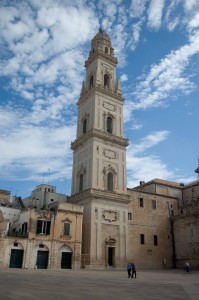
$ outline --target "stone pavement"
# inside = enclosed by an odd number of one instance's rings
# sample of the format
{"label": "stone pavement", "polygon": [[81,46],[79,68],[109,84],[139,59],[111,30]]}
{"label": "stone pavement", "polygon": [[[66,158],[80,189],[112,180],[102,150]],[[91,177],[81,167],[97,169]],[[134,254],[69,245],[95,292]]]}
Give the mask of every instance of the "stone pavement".
{"label": "stone pavement", "polygon": [[130,299],[135,300],[166,300],[170,299],[189,300],[199,300],[199,271],[193,271],[190,275],[180,270],[158,270],[146,271],[142,270],[137,272],[137,279],[127,278],[127,271],[110,270],[106,271],[98,270],[40,270],[14,269],[0,269],[0,299],[5,300],[12,299],[19,300],[26,299],[24,300],[40,299],[47,300],[71,299],[102,300],[119,299],[126,300]]}

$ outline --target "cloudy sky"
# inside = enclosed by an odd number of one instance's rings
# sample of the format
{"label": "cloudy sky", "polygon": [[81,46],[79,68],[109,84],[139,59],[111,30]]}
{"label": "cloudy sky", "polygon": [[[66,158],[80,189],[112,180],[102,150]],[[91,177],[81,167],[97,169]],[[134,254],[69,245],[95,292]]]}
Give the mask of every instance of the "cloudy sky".
{"label": "cloudy sky", "polygon": [[128,187],[134,187],[142,180],[146,181],[157,178],[187,183],[198,178],[194,171],[197,167],[199,152],[198,123],[199,101],[199,0],[193,0],[78,0],[0,0],[0,178],[0,189],[11,190],[12,195],[28,196],[37,184],[49,183],[57,186],[57,192],[70,194],[71,190],[72,152],[69,144],[76,138],[77,102],[85,72],[84,63],[88,56],[91,40],[101,27],[111,37],[115,53],[119,61],[117,75],[121,80],[124,102],[124,121],[125,137],[129,138],[130,144],[127,149],[127,169]]}

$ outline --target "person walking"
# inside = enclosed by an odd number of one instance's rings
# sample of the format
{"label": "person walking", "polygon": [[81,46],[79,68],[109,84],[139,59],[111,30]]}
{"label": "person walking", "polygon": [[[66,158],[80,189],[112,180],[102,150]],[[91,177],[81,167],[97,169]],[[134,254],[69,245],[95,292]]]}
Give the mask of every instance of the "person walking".
{"label": "person walking", "polygon": [[127,267],[128,278],[131,278],[132,266],[130,262],[129,264],[128,262]]}
{"label": "person walking", "polygon": [[134,278],[134,274],[136,279],[136,267],[135,263],[131,263],[132,271],[131,269],[132,274],[131,272],[131,278]]}
{"label": "person walking", "polygon": [[188,261],[186,261],[185,266],[185,270],[186,272],[190,272],[190,265]]}

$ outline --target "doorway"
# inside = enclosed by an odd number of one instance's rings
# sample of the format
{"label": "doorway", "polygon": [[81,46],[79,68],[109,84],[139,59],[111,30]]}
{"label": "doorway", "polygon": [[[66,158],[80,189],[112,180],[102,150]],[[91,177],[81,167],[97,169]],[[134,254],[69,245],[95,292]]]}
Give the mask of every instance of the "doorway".
{"label": "doorway", "polygon": [[38,269],[47,269],[48,265],[48,261],[49,253],[48,251],[44,251],[38,250],[37,255],[37,260],[36,265]]}
{"label": "doorway", "polygon": [[23,258],[24,250],[15,249],[11,249],[11,254],[9,268],[22,268]]}
{"label": "doorway", "polygon": [[114,266],[115,264],[115,247],[108,247],[108,265],[110,266]]}
{"label": "doorway", "polygon": [[64,269],[71,269],[72,263],[72,253],[70,252],[62,252],[61,261],[61,268]]}

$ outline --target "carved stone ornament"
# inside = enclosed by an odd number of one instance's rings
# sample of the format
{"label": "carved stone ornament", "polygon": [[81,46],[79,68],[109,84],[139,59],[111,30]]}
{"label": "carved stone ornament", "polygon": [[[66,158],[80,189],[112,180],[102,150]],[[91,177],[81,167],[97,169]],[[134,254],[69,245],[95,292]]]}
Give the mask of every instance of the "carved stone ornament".
{"label": "carved stone ornament", "polygon": [[116,240],[113,238],[110,237],[105,240],[106,245],[110,246],[114,246],[116,244]]}
{"label": "carved stone ornament", "polygon": [[104,153],[103,151],[104,156],[109,158],[112,159],[116,159],[116,155],[117,156],[115,151],[113,151],[108,149],[104,149]]}
{"label": "carved stone ornament", "polygon": [[72,223],[72,222],[69,218],[67,218],[61,221],[64,223]]}
{"label": "carved stone ornament", "polygon": [[104,220],[111,222],[113,222],[117,221],[119,217],[118,212],[109,210],[105,210],[103,213],[103,216]]}
{"label": "carved stone ornament", "polygon": [[110,111],[115,111],[116,110],[115,105],[113,105],[107,102],[104,102],[103,104],[104,108],[108,109]]}

